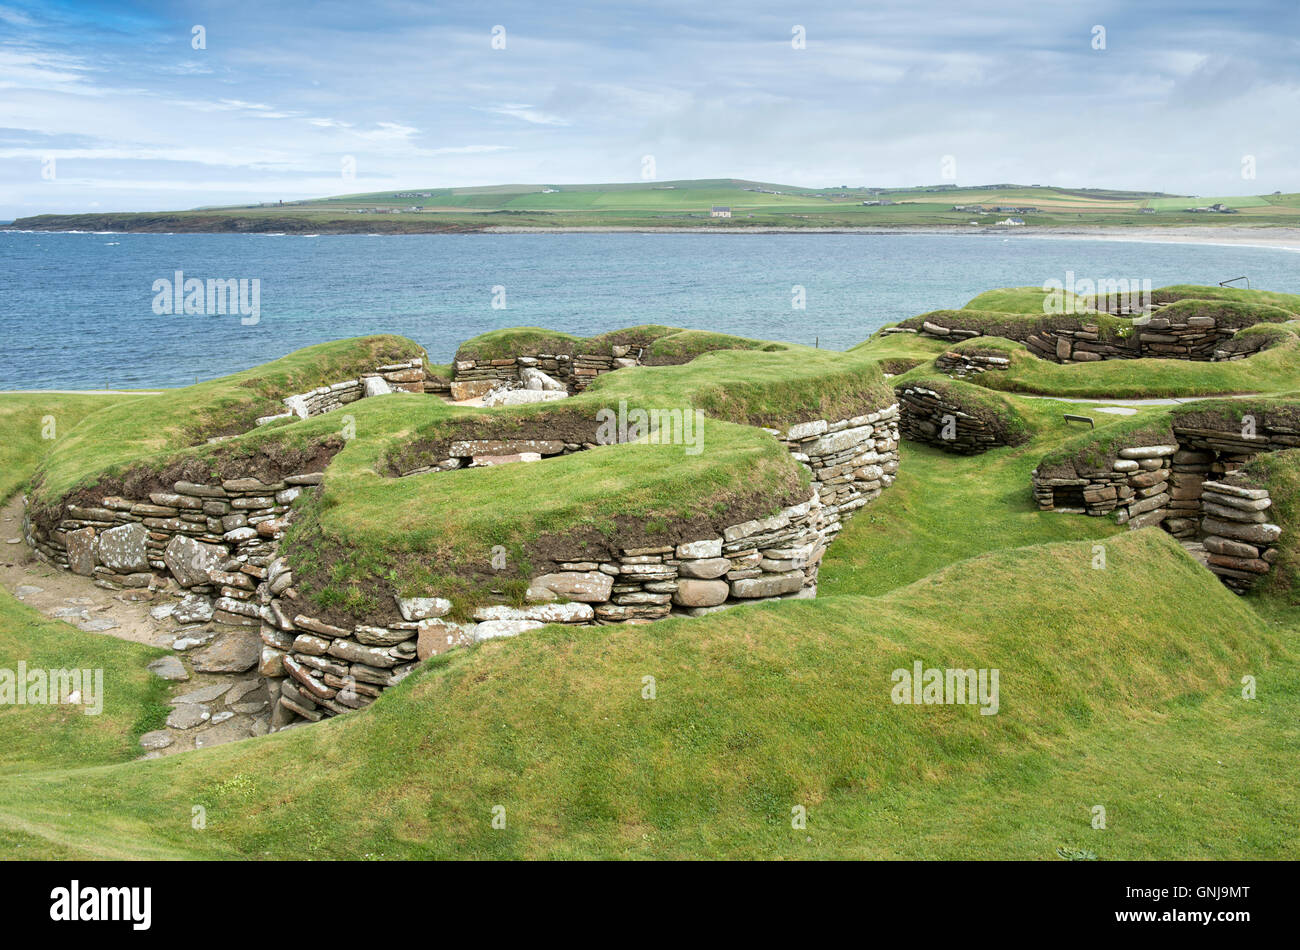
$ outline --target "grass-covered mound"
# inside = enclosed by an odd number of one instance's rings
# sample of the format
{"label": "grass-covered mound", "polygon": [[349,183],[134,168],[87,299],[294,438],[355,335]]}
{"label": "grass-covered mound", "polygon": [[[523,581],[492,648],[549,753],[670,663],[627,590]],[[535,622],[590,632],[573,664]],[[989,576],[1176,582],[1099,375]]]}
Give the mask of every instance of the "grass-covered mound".
{"label": "grass-covered mound", "polygon": [[1252,398],[1240,399],[1203,400],[1175,407],[1171,413],[1172,424],[1182,427],[1219,429],[1234,434],[1242,431],[1246,416],[1251,416],[1258,434],[1263,437],[1265,429],[1274,428],[1295,432],[1300,430],[1300,400],[1284,398]]}
{"label": "grass-covered mound", "polygon": [[1109,339],[1131,327],[1131,321],[1108,314],[1094,312],[1050,314],[1041,312],[1010,312],[970,309],[934,311],[901,321],[898,326],[920,330],[926,322],[952,329],[976,331],[982,335],[1004,338],[1022,342],[1032,334],[1041,331],[1081,329],[1086,326],[1096,326],[1103,337]]}
{"label": "grass-covered mound", "polygon": [[1182,298],[1158,310],[1158,316],[1173,323],[1185,323],[1189,318],[1204,317],[1213,318],[1218,326],[1238,329],[1264,323],[1280,323],[1295,319],[1297,314],[1289,310],[1257,300]]}
{"label": "grass-covered mound", "polygon": [[1290,312],[1295,316],[1300,316],[1300,295],[1287,293],[1232,287],[1193,285],[1172,285],[1152,290],[1152,300],[1156,303],[1169,303],[1190,298],[1202,300],[1226,301],[1277,307]]}
{"label": "grass-covered mound", "polygon": [[628,347],[630,356],[640,355],[645,365],[671,365],[687,362],[704,353],[719,350],[760,350],[778,352],[790,349],[790,345],[746,338],[725,334],[656,325],[642,325],[585,338],[561,332],[531,327],[511,328],[487,332],[462,343],[455,355],[455,361],[506,359],[519,356],[558,355],[587,355],[612,356],[615,347]]}
{"label": "grass-covered mound", "polygon": [[1239,360],[1212,362],[1152,358],[1101,361],[1075,364],[1061,364],[1039,359],[1022,346],[1001,350],[1012,359],[1007,371],[984,373],[975,378],[978,385],[1008,392],[1083,398],[1146,398],[1223,395],[1243,393],[1285,393],[1300,387],[1300,339],[1279,339],[1274,345]]}
{"label": "grass-covered mound", "polygon": [[[1286,857],[1300,796],[1283,767],[1289,743],[1277,701],[1296,696],[1296,665],[1258,618],[1161,533],[1147,530],[1108,541],[1108,569],[1095,571],[1090,543],[1045,545],[996,553],[957,564],[879,598],[847,596],[737,608],[699,621],[667,620],[648,627],[545,629],[436,659],[365,711],[303,729],[150,762],[59,772],[8,773],[0,781],[0,826],[75,844],[84,855],[277,858],[516,857],[1052,858],[1057,847],[1085,844],[1104,858]],[[910,706],[891,702],[892,672],[920,660],[925,666],[999,669],[999,712],[985,717],[976,705]],[[1277,702],[1249,704],[1238,699],[1243,669],[1265,678]],[[1112,817],[1105,834],[1089,829],[1090,808],[1100,801]],[[207,809],[207,831],[195,835],[187,820],[195,803]],[[1069,593],[1045,608],[1036,576]],[[791,811],[807,808],[808,829],[791,830]],[[641,698],[646,675],[655,677],[655,699]],[[491,826],[496,807],[504,808],[505,829]]]}
{"label": "grass-covered mound", "polygon": [[[605,559],[616,536],[621,547],[675,543],[719,535],[722,528],[807,500],[809,476],[761,426],[780,427],[815,419],[839,420],[869,412],[894,402],[877,364],[842,353],[781,345],[774,350],[706,349],[712,338],[687,331],[678,339],[699,340],[704,349],[688,363],[621,370],[598,378],[584,393],[561,402],[491,410],[453,407],[436,398],[398,394],[359,400],[343,411],[272,423],[213,444],[196,441],[186,409],[192,399],[200,415],[222,404],[230,418],[245,418],[261,397],[253,394],[329,383],[415,345],[392,338],[371,338],[310,348],[268,365],[269,384],[253,370],[160,397],[137,397],[93,414],[56,443],[36,477],[35,515],[48,528],[68,501],[90,506],[109,494],[135,498],[170,489],[173,482],[251,475],[270,481],[303,471],[328,471],[319,502],[304,503],[284,546],[302,588],[323,617],[341,621],[382,620],[395,610],[393,593],[450,595],[459,607],[496,589],[519,598],[529,578],[560,560]],[[621,406],[705,414],[692,444],[611,445],[544,462],[394,478],[412,460],[454,439],[517,436],[590,442],[601,410],[617,413]],[[494,570],[491,553],[498,544],[508,551],[507,571]]]}
{"label": "grass-covered mound", "polygon": [[1047,291],[1040,287],[1029,286],[992,289],[979,294],[964,305],[963,309],[973,311],[999,312],[1012,314],[1043,315],[1049,311],[1050,305],[1055,304],[1062,309],[1077,310],[1088,310],[1088,304],[1085,299],[1067,291]]}
{"label": "grass-covered mound", "polygon": [[897,324],[891,324],[861,343],[849,348],[847,352],[857,357],[869,359],[877,363],[884,372],[897,375],[923,364],[927,364],[936,356],[947,350],[951,344],[915,333],[886,333],[882,331]]}
{"label": "grass-covered mound", "polygon": [[901,395],[908,385],[915,385],[936,393],[945,406],[953,407],[977,420],[988,434],[994,437],[1000,445],[1022,445],[1032,437],[1033,429],[1029,421],[1008,399],[973,384],[939,375],[922,374],[908,374],[905,383],[896,384],[895,392]]}
{"label": "grass-covered mound", "polygon": [[[38,473],[37,496],[44,504],[58,501],[75,486],[84,486],[137,465],[159,466],[162,456],[193,446],[197,455],[222,455],[241,450],[225,443],[207,444],[208,439],[250,432],[259,417],[284,412],[283,397],[354,377],[385,363],[421,357],[424,353],[416,343],[398,336],[382,335],[318,344],[254,368],[157,396],[140,396],[122,400],[87,417],[57,442]],[[286,426],[275,423],[244,436],[242,446],[269,445],[285,435]]]}
{"label": "grass-covered mound", "polygon": [[1045,477],[1057,477],[1072,478],[1083,472],[1108,471],[1122,449],[1136,446],[1169,445],[1175,443],[1170,410],[1157,409],[1129,417],[1094,430],[1085,430],[1070,438],[1041,458],[1037,471]]}
{"label": "grass-covered mound", "polygon": [[1300,604],[1300,448],[1260,454],[1241,471],[1242,481],[1237,483],[1269,489],[1272,505],[1268,511],[1270,521],[1281,526],[1284,530],[1275,545],[1277,559],[1260,585],[1263,591],[1280,597],[1292,605]]}

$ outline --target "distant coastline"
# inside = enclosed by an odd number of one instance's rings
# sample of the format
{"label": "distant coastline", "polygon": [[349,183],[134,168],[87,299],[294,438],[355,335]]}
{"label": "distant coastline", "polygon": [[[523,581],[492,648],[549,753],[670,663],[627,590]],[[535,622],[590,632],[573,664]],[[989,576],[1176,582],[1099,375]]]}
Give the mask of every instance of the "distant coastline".
{"label": "distant coastline", "polygon": [[1275,225],[1232,226],[1191,224],[1168,226],[1116,225],[967,226],[945,225],[780,226],[741,223],[686,225],[474,225],[428,222],[365,220],[308,221],[298,217],[272,218],[243,218],[227,215],[95,214],[91,215],[45,215],[0,225],[0,231],[24,231],[58,233],[175,233],[296,235],[370,234],[387,235],[414,234],[521,234],[606,233],[759,234],[980,235],[1013,239],[1078,239],[1152,243],[1245,246],[1300,251],[1300,228]]}

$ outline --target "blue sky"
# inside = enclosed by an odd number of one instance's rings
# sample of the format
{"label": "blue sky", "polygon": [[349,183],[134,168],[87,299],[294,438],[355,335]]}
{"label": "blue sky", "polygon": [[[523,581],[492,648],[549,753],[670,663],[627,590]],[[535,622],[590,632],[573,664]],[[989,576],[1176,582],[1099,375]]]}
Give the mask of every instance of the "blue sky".
{"label": "blue sky", "polygon": [[[657,179],[733,177],[800,185],[911,185],[941,182],[942,161],[951,155],[958,184],[1008,182],[1147,189],[1204,195],[1300,191],[1300,2],[1056,2],[1050,0],[764,3],[703,2],[599,3],[244,2],[172,4],[0,0],[0,219],[43,212],[163,209],[400,188],[521,182],[638,181],[644,155],[654,155]],[[1242,179],[1243,157],[1253,156],[1256,179]],[[193,49],[193,27],[204,27],[206,49]],[[505,49],[491,46],[496,26],[504,27]],[[795,26],[805,29],[805,48],[791,45]],[[1105,49],[1094,49],[1095,27],[1105,29]],[[356,177],[343,177],[349,157]]]}

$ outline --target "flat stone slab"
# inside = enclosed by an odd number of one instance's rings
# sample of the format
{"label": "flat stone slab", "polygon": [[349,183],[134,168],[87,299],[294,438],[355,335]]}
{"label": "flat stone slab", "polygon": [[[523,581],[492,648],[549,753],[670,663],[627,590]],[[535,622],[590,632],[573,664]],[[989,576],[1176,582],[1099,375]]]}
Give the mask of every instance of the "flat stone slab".
{"label": "flat stone slab", "polygon": [[500,605],[477,608],[474,612],[474,619],[480,621],[536,621],[544,623],[576,623],[589,621],[594,618],[594,609],[585,603],[565,603],[563,604],[546,604],[521,608]]}
{"label": "flat stone slab", "polygon": [[252,735],[251,724],[246,718],[239,716],[213,725],[201,731],[195,735],[195,748],[205,748],[247,738]]}
{"label": "flat stone slab", "polygon": [[196,672],[213,673],[235,673],[244,672],[254,667],[260,658],[261,639],[256,633],[241,631],[233,631],[219,635],[210,646],[195,652],[192,656],[193,667]]}
{"label": "flat stone slab", "polygon": [[166,723],[169,728],[184,730],[193,728],[207,721],[210,717],[210,713],[205,707],[195,704],[184,704],[174,708],[167,718]]}
{"label": "flat stone slab", "polygon": [[103,617],[99,617],[83,621],[77,623],[78,628],[86,632],[102,632],[116,628],[120,625],[109,618]]}
{"label": "flat stone slab", "polygon": [[149,663],[146,669],[163,679],[173,681],[182,681],[190,679],[189,674],[179,659],[173,656],[166,656]]}
{"label": "flat stone slab", "polygon": [[171,700],[171,705],[208,703],[220,697],[232,688],[230,683],[217,683],[176,697]]}
{"label": "flat stone slab", "polygon": [[152,751],[168,748],[175,742],[174,738],[166,729],[152,731],[144,734],[139,738],[139,743],[144,749]]}

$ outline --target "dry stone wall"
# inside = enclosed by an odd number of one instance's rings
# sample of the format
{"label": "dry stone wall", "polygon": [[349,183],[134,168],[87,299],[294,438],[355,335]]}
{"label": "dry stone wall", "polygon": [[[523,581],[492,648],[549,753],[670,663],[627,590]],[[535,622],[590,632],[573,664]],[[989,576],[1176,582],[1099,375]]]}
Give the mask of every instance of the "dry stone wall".
{"label": "dry stone wall", "polygon": [[[481,605],[467,622],[450,620],[451,601],[435,595],[397,599],[400,621],[339,627],[314,616],[279,549],[296,497],[322,483],[322,472],[300,472],[270,482],[238,477],[204,484],[179,481],[145,499],[106,497],[92,507],[68,505],[49,531],[25,519],[26,539],[41,558],[109,586],[165,588],[181,598],[172,615],[180,622],[209,622],[258,627],[263,646],[247,663],[275,683],[272,729],[302,720],[315,721],[369,705],[383,690],[401,681],[419,661],[454,648],[555,623],[584,625],[651,621],[671,615],[697,616],[762,599],[815,597],[819,565],[827,546],[847,518],[890,486],[898,469],[898,405],[838,421],[816,420],[770,431],[813,476],[809,499],[767,517],[727,526],[719,536],[672,545],[619,549],[615,558],[565,562],[531,580],[523,606]],[[467,440],[451,445],[452,459],[485,465],[518,460],[529,448],[537,458],[582,450],[582,445],[536,439],[520,445],[497,440]]]}
{"label": "dry stone wall", "polygon": [[454,378],[450,384],[450,396],[455,401],[480,398],[497,389],[524,383],[524,375],[528,369],[538,370],[560,383],[571,395],[582,391],[599,375],[618,369],[640,365],[638,358],[629,355],[632,348],[628,346],[613,346],[610,354],[541,354],[534,356],[517,356],[495,359],[476,359],[458,360],[453,364]]}
{"label": "dry stone wall", "polygon": [[986,353],[975,351],[967,352],[952,350],[946,352],[935,358],[934,367],[940,372],[960,378],[976,375],[989,371],[1006,371],[1010,364],[1010,358],[992,352]]}
{"label": "dry stone wall", "polygon": [[[1023,331],[1017,333],[1014,328],[1003,328],[1002,332],[1010,333],[1039,358],[1060,363],[1074,363],[1118,359],[1160,358],[1199,361],[1223,361],[1245,358],[1268,344],[1266,340],[1232,340],[1240,328],[1239,323],[1222,323],[1212,315],[1186,315],[1158,312],[1152,315],[1134,318],[1125,335],[1105,334],[1101,325],[1082,316],[1076,319],[1045,316],[1040,324],[1026,324]],[[894,332],[912,331],[939,340],[965,340],[982,335],[981,331],[967,327],[948,326],[926,319],[919,327],[893,328]]]}
{"label": "dry stone wall", "polygon": [[1034,471],[1032,478],[1034,496],[1041,509],[1103,516],[1114,513],[1116,521],[1133,529],[1159,524],[1189,547],[1230,589],[1243,594],[1269,572],[1283,528],[1270,520],[1271,499],[1267,487],[1240,483],[1238,471],[1259,453],[1300,446],[1300,431],[1283,425],[1265,423],[1254,433],[1174,424],[1174,443],[1120,448],[1117,458],[1104,466],[1085,466],[1075,461],[1073,473],[1062,473],[1057,465],[1050,472]]}
{"label": "dry stone wall", "polygon": [[965,411],[961,406],[945,400],[941,394],[916,384],[911,384],[897,388],[901,412],[901,434],[908,440],[926,443],[959,454],[977,454],[1007,443],[986,421]]}
{"label": "dry stone wall", "polygon": [[295,417],[304,419],[339,409],[364,397],[398,392],[425,393],[425,373],[422,359],[413,359],[407,362],[383,365],[357,378],[319,387],[308,392],[291,395],[283,399],[285,411],[257,419],[257,424],[262,425],[276,420]]}

